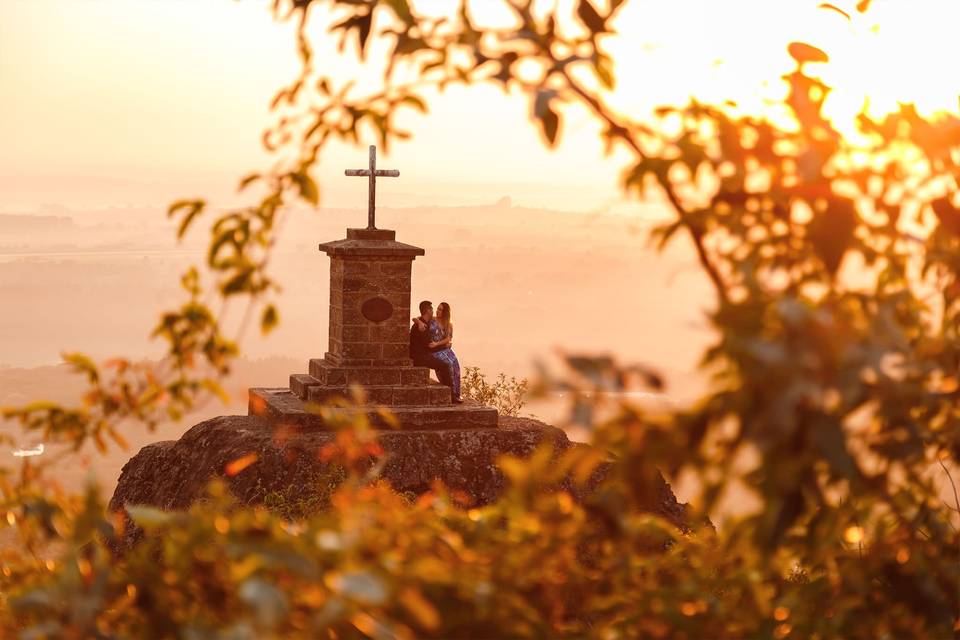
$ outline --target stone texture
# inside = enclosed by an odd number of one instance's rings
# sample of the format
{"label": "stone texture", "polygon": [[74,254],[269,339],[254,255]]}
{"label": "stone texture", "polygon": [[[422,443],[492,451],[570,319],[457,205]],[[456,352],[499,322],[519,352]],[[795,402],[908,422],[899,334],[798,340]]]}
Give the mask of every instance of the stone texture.
{"label": "stone texture", "polygon": [[[336,436],[330,431],[303,431],[279,441],[269,422],[256,416],[222,416],[195,425],[177,441],[158,442],[145,447],[125,464],[109,504],[110,511],[121,511],[126,504],[145,504],[168,510],[185,509],[202,496],[209,479],[222,475],[226,464],[253,452],[257,454],[257,461],[236,475],[225,478],[232,493],[243,504],[261,504],[270,493],[288,494],[292,486],[298,493],[329,490],[330,478],[337,477],[330,465],[319,460],[316,452]],[[561,430],[531,419],[500,417],[499,429],[450,429],[442,431],[382,431],[377,438],[388,457],[382,476],[399,492],[419,494],[429,489],[432,480],[439,479],[450,487],[467,493],[476,505],[492,502],[504,488],[504,478],[494,464],[500,454],[526,457],[542,442],[551,441],[559,452],[577,443],[571,443]],[[663,480],[654,493],[659,497],[651,509],[684,527],[684,510]],[[123,545],[127,547],[142,535],[129,521]]]}

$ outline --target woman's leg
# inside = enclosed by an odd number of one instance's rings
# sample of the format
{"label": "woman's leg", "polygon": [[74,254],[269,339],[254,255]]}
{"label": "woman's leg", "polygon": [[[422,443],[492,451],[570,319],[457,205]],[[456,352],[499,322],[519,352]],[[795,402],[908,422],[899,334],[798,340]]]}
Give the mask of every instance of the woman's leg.
{"label": "woman's leg", "polygon": [[452,386],[453,396],[455,400],[461,400],[461,374],[459,362],[455,354],[451,351],[450,375]]}

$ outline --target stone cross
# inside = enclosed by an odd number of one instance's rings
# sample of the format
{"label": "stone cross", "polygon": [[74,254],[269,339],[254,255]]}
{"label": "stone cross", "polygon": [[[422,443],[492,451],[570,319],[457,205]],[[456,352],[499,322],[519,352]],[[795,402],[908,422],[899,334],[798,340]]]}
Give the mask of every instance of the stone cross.
{"label": "stone cross", "polygon": [[369,192],[368,193],[368,224],[367,229],[376,229],[375,224],[375,199],[376,177],[399,177],[399,170],[380,170],[376,169],[376,147],[373,145],[369,145],[369,169],[351,169],[345,170],[345,176],[357,176],[368,177]]}

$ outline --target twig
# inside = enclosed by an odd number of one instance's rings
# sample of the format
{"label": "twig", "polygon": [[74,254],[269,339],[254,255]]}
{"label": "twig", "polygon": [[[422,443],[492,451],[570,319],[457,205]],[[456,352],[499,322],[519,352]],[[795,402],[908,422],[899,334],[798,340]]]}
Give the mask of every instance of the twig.
{"label": "twig", "polygon": [[[689,214],[672,188],[665,180],[660,179],[660,184],[664,191],[668,200],[679,216],[681,224],[688,230],[698,255],[699,261],[714,285],[721,302],[725,304],[729,302],[725,284],[716,267],[711,261],[702,240],[703,232],[691,225],[687,218]],[[564,77],[571,89],[585,102],[589,105],[596,115],[606,122],[610,127],[612,132],[625,142],[641,159],[647,156],[633,137],[629,135],[629,129],[618,122],[595,97],[589,94],[573,80],[566,70],[562,69],[559,73]]]}

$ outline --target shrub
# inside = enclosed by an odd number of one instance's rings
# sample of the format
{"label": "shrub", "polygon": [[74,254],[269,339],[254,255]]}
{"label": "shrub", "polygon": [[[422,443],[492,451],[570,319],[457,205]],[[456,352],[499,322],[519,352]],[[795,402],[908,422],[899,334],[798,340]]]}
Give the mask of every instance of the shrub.
{"label": "shrub", "polygon": [[461,382],[461,391],[463,396],[476,401],[484,405],[496,407],[501,415],[510,416],[517,416],[524,405],[529,385],[527,379],[518,379],[512,376],[508,378],[502,371],[493,382],[488,382],[485,375],[476,367],[466,367]]}

